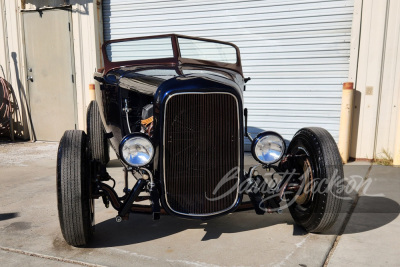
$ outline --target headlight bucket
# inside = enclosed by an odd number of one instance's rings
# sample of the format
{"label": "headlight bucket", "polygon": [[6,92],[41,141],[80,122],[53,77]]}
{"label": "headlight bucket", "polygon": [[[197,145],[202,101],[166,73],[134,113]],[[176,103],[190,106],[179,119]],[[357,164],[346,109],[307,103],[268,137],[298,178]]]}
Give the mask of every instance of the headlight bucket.
{"label": "headlight bucket", "polygon": [[268,132],[263,132],[257,135],[257,137],[253,140],[251,148],[252,154],[254,158],[259,162],[263,164],[273,164],[281,160],[284,155],[286,151],[286,145],[284,139],[278,133],[271,131],[266,131]]}
{"label": "headlight bucket", "polygon": [[135,167],[141,167],[146,165],[150,163],[154,156],[154,147],[150,139],[146,134],[140,133],[133,133],[124,137],[119,146],[120,157],[123,161],[125,163],[130,166]]}

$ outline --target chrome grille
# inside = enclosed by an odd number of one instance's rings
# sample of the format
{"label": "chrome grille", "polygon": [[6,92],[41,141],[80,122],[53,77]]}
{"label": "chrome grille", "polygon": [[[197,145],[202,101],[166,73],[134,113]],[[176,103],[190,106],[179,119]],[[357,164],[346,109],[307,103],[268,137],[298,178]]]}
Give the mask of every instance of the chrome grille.
{"label": "chrome grille", "polygon": [[[225,93],[187,93],[174,95],[167,100],[164,117],[164,186],[166,194],[165,198],[170,209],[175,212],[187,215],[207,215],[220,213],[233,207],[238,197],[238,190],[240,158],[240,136],[238,102],[233,95]],[[233,178],[228,181],[213,195],[215,189],[222,179],[233,171]],[[234,190],[219,200],[211,201],[207,198],[218,198],[233,188]]]}

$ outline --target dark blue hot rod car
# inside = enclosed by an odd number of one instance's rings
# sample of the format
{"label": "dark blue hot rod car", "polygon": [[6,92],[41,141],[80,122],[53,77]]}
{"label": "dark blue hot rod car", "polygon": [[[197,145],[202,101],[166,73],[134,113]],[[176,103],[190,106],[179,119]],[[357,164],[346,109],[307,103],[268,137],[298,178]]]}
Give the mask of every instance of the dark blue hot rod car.
{"label": "dark blue hot rod car", "polygon": [[[116,218],[118,222],[128,219],[129,213],[148,211],[157,220],[164,213],[192,219],[209,219],[239,210],[252,208],[259,214],[279,212],[287,205],[296,223],[313,232],[321,232],[332,226],[336,219],[341,205],[341,188],[343,181],[343,168],[335,141],[326,130],[319,128],[303,128],[297,132],[288,146],[278,133],[267,131],[252,137],[247,131],[247,110],[243,105],[243,93],[247,79],[243,77],[239,48],[230,43],[172,34],[167,35],[107,41],[103,46],[104,70],[94,75],[100,86],[96,90],[96,100],[90,103],[87,114],[87,132],[76,130],[66,131],[60,142],[57,161],[57,186],[59,218],[63,236],[68,243],[75,246],[87,245],[94,228],[94,199],[101,198],[107,207],[111,204],[118,213]],[[115,181],[107,172],[106,167],[109,160],[109,144],[123,165],[125,184],[121,197],[114,191]],[[252,155],[260,163],[246,171],[244,167],[244,138],[250,138]],[[259,174],[262,169],[274,170],[274,175],[267,177]],[[142,200],[148,200],[150,205],[137,205]],[[129,188],[129,180],[134,180],[135,184]]]}

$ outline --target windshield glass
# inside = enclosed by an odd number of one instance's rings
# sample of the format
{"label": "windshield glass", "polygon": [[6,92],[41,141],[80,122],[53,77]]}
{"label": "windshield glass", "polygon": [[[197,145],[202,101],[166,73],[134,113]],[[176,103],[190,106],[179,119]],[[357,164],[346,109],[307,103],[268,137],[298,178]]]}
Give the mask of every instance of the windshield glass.
{"label": "windshield glass", "polygon": [[235,64],[237,60],[236,55],[236,49],[232,46],[226,44],[193,39],[183,38],[179,37],[178,40],[181,56],[181,57],[195,59],[212,61],[216,61]]}
{"label": "windshield glass", "polygon": [[237,52],[235,47],[229,44],[211,40],[204,40],[179,36],[175,39],[172,35],[167,37],[149,38],[143,39],[123,40],[111,42],[106,46],[105,50],[107,57],[110,62],[124,62],[142,60],[150,60],[159,59],[174,58],[173,41],[176,40],[179,50],[177,54],[180,54],[181,58],[200,60],[212,61],[233,64],[237,64]]}
{"label": "windshield glass", "polygon": [[171,39],[169,36],[165,38],[147,39],[135,40],[131,40],[127,41],[110,43],[106,48],[107,55],[108,59],[112,62],[130,61],[151,59],[168,58],[174,58]]}

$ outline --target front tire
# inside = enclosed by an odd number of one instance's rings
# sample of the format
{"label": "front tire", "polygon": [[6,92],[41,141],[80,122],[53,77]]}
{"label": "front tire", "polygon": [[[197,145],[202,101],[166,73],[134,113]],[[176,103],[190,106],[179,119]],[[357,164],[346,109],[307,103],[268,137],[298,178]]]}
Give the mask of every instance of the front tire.
{"label": "front tire", "polygon": [[62,234],[67,243],[73,246],[83,246],[87,245],[93,234],[94,228],[94,199],[91,198],[91,181],[89,169],[87,137],[83,131],[75,130],[69,130],[64,133],[59,145],[57,159],[57,196],[59,220]]}
{"label": "front tire", "polygon": [[87,114],[87,131],[89,138],[89,146],[90,144],[92,158],[98,160],[102,164],[106,165],[110,161],[109,152],[109,147],[108,140],[106,136],[104,128],[100,115],[99,107],[96,101],[91,101],[88,107]]}
{"label": "front tire", "polygon": [[336,144],[332,136],[325,129],[315,127],[311,128],[303,128],[296,133],[288,148],[288,154],[294,156],[294,167],[299,175],[298,179],[302,184],[301,189],[296,194],[289,194],[287,198],[289,202],[289,210],[295,222],[303,227],[309,232],[322,232],[328,230],[335,222],[340,211],[343,199],[343,181],[344,177],[342,161]]}

